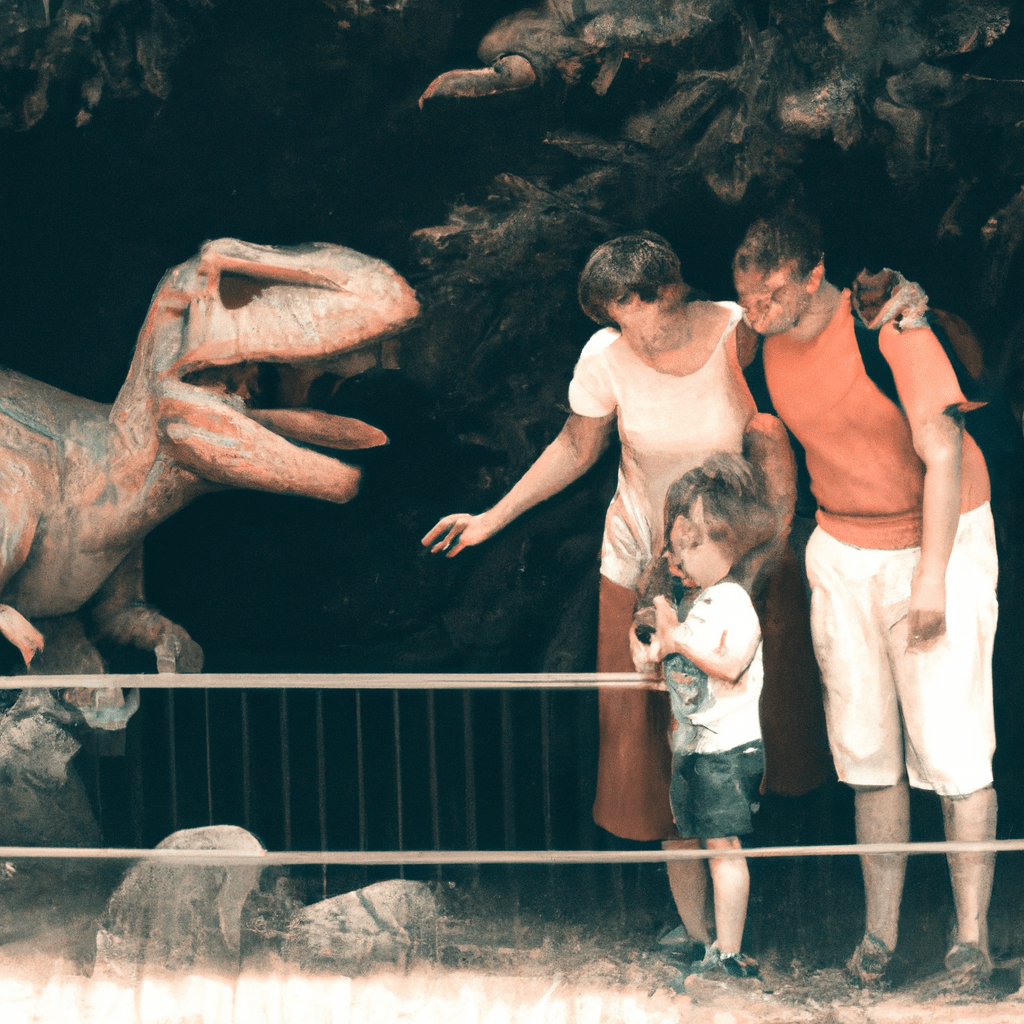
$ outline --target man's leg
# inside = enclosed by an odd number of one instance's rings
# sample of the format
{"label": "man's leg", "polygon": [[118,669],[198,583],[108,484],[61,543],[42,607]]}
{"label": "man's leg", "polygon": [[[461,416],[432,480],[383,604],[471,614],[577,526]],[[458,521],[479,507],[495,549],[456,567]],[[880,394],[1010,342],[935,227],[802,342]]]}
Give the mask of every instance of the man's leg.
{"label": "man's leg", "polygon": [[[994,873],[995,852],[983,853],[949,853],[947,857],[950,873],[957,919],[956,945],[973,943],[988,957],[988,940],[987,917]],[[994,839],[996,830],[997,800],[995,789],[987,787],[964,797],[957,798],[941,797],[946,837],[948,841],[980,841]]]}
{"label": "man's leg", "polygon": [[[866,915],[865,936],[848,966],[862,984],[871,984],[880,978],[896,945],[898,934],[898,923],[906,866],[906,854],[861,856],[866,898]],[[906,842],[909,838],[909,788],[906,779],[893,786],[882,788],[855,787],[855,808],[856,836],[858,843],[877,843]]]}

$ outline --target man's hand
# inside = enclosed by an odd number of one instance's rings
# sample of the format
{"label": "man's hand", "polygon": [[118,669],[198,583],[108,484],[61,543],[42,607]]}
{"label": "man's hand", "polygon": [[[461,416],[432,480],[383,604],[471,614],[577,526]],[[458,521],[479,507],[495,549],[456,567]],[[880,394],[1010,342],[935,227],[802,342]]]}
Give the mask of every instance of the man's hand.
{"label": "man's hand", "polygon": [[911,590],[910,609],[907,618],[907,651],[926,651],[934,647],[946,632],[945,611],[945,588],[944,581],[932,581],[915,575]]}
{"label": "man's hand", "polygon": [[482,515],[475,516],[464,513],[445,516],[422,538],[421,545],[430,547],[432,553],[444,552],[449,557],[453,557],[466,547],[473,546],[489,538],[493,532],[484,524]]}

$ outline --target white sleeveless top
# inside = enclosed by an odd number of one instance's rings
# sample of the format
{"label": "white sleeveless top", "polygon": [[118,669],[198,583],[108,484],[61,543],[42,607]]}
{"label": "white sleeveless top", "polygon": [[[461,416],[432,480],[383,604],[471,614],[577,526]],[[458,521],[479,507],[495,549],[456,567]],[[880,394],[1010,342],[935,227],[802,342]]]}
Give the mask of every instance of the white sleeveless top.
{"label": "white sleeveless top", "polygon": [[736,357],[735,328],[743,313],[739,306],[731,302],[718,302],[731,316],[712,354],[701,368],[683,377],[662,373],[645,364],[613,328],[602,329],[590,338],[579,358],[568,390],[571,410],[581,416],[602,417],[616,413],[621,450],[617,490],[607,512],[601,564],[602,574],[621,586],[633,588],[647,563],[664,548],[664,498],[672,483],[716,451],[742,452],[743,431],[756,410]]}

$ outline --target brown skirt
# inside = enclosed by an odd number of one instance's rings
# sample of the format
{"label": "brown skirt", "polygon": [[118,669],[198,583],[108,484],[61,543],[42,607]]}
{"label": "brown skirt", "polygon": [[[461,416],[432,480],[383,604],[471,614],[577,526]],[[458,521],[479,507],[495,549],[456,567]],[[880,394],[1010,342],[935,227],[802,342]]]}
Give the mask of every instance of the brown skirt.
{"label": "brown skirt", "polygon": [[[809,609],[804,580],[796,555],[788,546],[755,605],[761,618],[765,677],[761,708],[766,767],[762,789],[791,796],[807,793],[835,776],[826,738],[820,679],[810,636]],[[667,738],[672,719],[668,695],[662,691],[602,689],[599,694],[599,747],[597,789],[593,812],[596,824],[622,838],[649,841],[676,836],[669,800],[671,753]],[[599,628],[597,668],[599,672],[633,672],[629,639],[636,594],[601,576],[600,587]]]}

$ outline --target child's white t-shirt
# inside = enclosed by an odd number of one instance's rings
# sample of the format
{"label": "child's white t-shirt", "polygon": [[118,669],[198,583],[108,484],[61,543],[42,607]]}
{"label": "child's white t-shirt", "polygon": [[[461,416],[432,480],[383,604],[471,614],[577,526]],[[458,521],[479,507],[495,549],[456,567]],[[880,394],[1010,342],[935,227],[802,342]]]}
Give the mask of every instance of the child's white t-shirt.
{"label": "child's white t-shirt", "polygon": [[675,638],[700,654],[732,654],[750,662],[736,681],[708,676],[699,670],[689,673],[684,667],[685,659],[669,656],[664,663],[676,725],[669,737],[673,751],[680,754],[725,751],[760,738],[759,703],[763,682],[763,668],[760,623],[747,592],[737,583],[725,580],[702,591],[684,620],[673,632]]}

